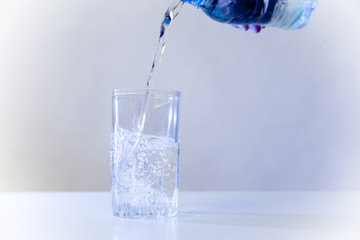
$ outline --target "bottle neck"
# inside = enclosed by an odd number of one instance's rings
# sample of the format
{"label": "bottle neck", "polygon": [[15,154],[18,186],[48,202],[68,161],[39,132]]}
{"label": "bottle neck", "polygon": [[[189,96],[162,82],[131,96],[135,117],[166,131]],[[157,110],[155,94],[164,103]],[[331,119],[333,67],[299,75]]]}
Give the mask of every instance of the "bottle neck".
{"label": "bottle neck", "polygon": [[206,0],[184,0],[184,2],[188,3],[196,7],[198,7],[202,5]]}

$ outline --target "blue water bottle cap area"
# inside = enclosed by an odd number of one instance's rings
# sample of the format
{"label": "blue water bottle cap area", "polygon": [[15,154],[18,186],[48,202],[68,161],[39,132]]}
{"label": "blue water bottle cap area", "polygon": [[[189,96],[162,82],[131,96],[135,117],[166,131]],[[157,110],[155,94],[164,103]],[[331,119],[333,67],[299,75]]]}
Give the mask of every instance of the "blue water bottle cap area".
{"label": "blue water bottle cap area", "polygon": [[194,6],[198,6],[197,7],[202,5],[206,0],[184,0],[184,2],[186,2]]}

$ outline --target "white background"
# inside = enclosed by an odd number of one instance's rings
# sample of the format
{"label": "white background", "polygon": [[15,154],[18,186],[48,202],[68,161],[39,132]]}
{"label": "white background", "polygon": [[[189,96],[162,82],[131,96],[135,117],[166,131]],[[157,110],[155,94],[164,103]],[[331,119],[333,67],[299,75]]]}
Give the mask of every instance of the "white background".
{"label": "white background", "polygon": [[[199,10],[189,5],[185,5],[171,30],[166,51],[155,84],[155,88],[170,88],[182,91],[181,128],[181,153],[180,190],[277,190],[286,191],[309,190],[360,190],[360,26],[360,3],[356,0],[322,0],[313,15],[312,21],[304,30],[288,31],[267,28],[260,34],[238,30],[211,20]],[[0,191],[45,190],[106,190],[110,189],[109,138],[111,130],[111,98],[108,91],[115,88],[144,88],[156,47],[161,20],[170,0],[139,0],[135,1],[113,0],[0,0]]]}

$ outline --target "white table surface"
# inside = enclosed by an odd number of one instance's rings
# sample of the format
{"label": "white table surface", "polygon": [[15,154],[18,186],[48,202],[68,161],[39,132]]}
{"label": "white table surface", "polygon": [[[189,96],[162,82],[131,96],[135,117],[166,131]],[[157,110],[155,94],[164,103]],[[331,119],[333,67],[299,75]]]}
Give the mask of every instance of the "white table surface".
{"label": "white table surface", "polygon": [[99,239],[103,240],[138,239],[236,239],[244,240],[259,239],[294,240],[298,239],[313,240],[360,240],[360,193],[354,192],[331,193],[327,192],[180,192],[178,217],[169,219],[151,220],[123,219],[112,216],[110,192],[24,192],[20,193],[0,193],[0,240],[15,239],[50,239]]}

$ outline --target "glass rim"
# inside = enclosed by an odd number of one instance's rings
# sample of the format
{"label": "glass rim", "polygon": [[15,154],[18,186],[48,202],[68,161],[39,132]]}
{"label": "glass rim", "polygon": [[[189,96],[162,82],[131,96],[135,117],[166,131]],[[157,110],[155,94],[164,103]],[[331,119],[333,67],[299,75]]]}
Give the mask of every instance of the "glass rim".
{"label": "glass rim", "polygon": [[115,89],[110,92],[111,96],[136,95],[143,95],[147,93],[149,94],[156,95],[168,95],[181,96],[181,92],[176,90],[166,89],[149,89],[145,88],[131,89],[123,88],[125,89]]}

